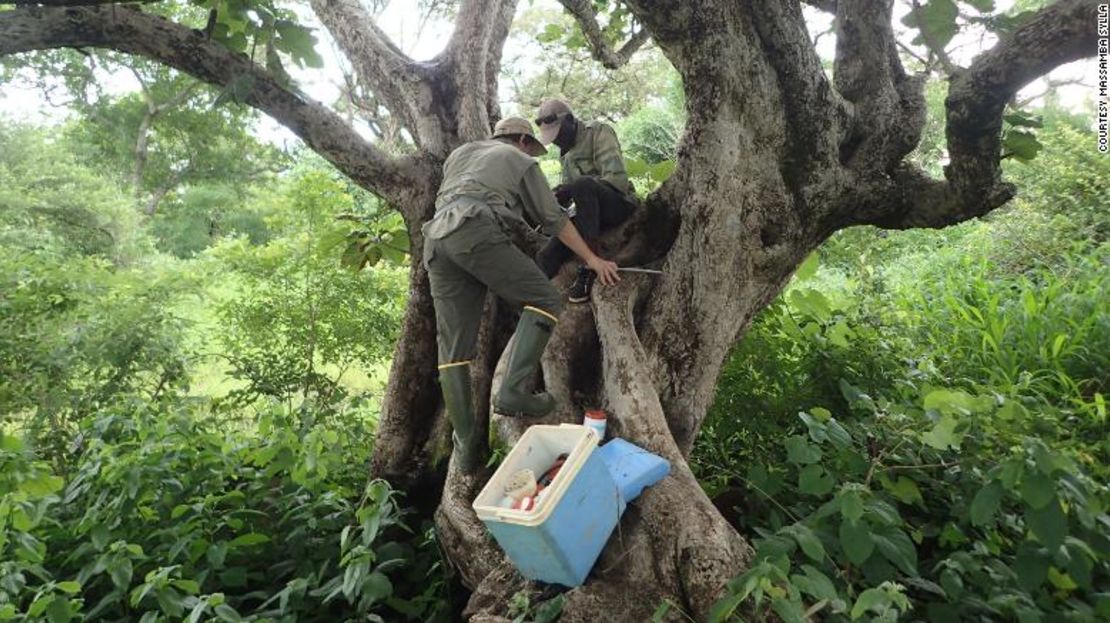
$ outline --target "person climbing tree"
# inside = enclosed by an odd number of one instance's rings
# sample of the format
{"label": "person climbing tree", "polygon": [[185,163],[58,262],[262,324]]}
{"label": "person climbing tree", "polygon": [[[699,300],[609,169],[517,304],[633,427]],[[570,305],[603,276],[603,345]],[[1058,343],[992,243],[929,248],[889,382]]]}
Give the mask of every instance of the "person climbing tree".
{"label": "person climbing tree", "polygon": [[561,297],[548,278],[512,243],[507,224],[513,221],[528,220],[561,241],[599,275],[603,285],[617,282],[617,265],[599,257],[589,248],[565,213],[556,205],[553,194],[533,157],[547,152],[535,137],[530,123],[524,118],[507,118],[496,124],[492,139],[469,142],[454,150],[446,160],[434,216],[423,228],[425,239],[424,262],[428,272],[436,319],[440,382],[449,419],[452,423],[456,460],[463,471],[472,472],[477,468],[478,441],[470,385],[470,364],[474,357],[486,290],[523,309],[512,343],[506,376],[494,401],[494,409],[507,415],[541,416],[553,409],[555,400],[546,392],[532,393],[530,385],[561,308]]}
{"label": "person climbing tree", "polygon": [[[598,121],[586,122],[578,120],[567,103],[559,99],[546,99],[539,107],[536,122],[541,131],[540,141],[545,144],[554,144],[561,149],[562,183],[553,189],[558,203],[566,208],[574,203],[573,221],[589,248],[596,251],[598,238],[602,230],[616,226],[626,220],[635,208],[636,202],[629,182],[616,133],[610,125]],[[548,277],[553,277],[572,254],[571,249],[554,237],[537,255],[537,261]],[[574,304],[588,301],[595,273],[586,266],[580,266],[568,294],[568,300]]]}

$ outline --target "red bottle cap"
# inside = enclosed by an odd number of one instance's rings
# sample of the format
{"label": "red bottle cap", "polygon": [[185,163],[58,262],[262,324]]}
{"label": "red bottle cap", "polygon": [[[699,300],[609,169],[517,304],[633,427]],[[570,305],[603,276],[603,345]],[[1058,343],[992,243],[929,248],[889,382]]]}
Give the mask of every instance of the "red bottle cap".
{"label": "red bottle cap", "polygon": [[585,412],[585,417],[589,419],[600,420],[606,420],[606,414],[604,410],[598,409],[590,409]]}

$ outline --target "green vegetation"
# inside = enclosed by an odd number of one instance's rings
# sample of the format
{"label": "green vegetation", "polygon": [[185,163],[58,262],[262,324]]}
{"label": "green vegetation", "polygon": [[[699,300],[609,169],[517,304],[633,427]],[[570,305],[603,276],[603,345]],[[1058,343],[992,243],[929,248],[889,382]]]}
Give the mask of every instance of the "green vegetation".
{"label": "green vegetation", "polygon": [[1021,199],[985,220],[937,232],[880,233],[874,230],[844,231],[801,268],[789,290],[759,318],[726,365],[715,405],[693,455],[702,479],[729,517],[756,540],[757,554],[752,570],[731,582],[730,596],[718,604],[714,620],[735,620],[744,612],[773,611],[785,621],[801,620],[806,612],[823,620],[1097,621],[1110,616],[1110,514],[1110,440],[1106,401],[1110,380],[1110,251],[1105,235],[1110,218],[1105,201],[1110,168],[1093,157],[1088,135],[1062,117],[1040,132],[1046,153],[1010,168],[1023,190]]}
{"label": "green vegetation", "polygon": [[[0,621],[447,621],[453,614],[451,584],[430,525],[382,481],[365,482],[385,376],[407,294],[407,235],[396,213],[307,153],[285,154],[254,139],[251,114],[230,105],[235,88],[219,93],[140,60],[135,69],[145,91],[76,102],[77,116],[54,129],[0,123]],[[986,219],[943,230],[893,233],[861,228],[838,233],[799,270],[793,285],[760,316],[729,359],[691,460],[706,490],[758,551],[750,571],[733,581],[714,614],[721,621],[775,614],[782,619],[1095,621],[1110,618],[1110,439],[1106,401],[1110,381],[1110,167],[1096,154],[1085,122],[1049,106],[1041,119],[1016,115],[1006,127],[1016,151],[1007,170],[1021,197]],[[585,117],[612,116],[638,192],[647,194],[670,175],[684,118],[680,85],[656,55],[638,59],[614,79],[587,63],[582,40],[566,17],[549,24],[532,12],[527,30],[555,51],[570,46],[574,63],[556,58],[516,90],[525,110],[557,79]],[[216,34],[243,49],[267,39],[296,63],[316,64],[308,31],[266,19],[235,35],[228,25],[244,21],[237,9],[221,15]],[[914,161],[934,173],[941,171],[943,86],[929,84],[930,121]],[[58,68],[73,93],[97,86],[83,58],[50,53],[21,62]],[[563,598],[533,604],[524,590],[510,604],[515,620],[556,621]],[[614,7],[607,29],[627,28],[627,14]],[[142,167],[134,159],[143,127],[150,132]],[[289,16],[266,3],[262,16]]]}

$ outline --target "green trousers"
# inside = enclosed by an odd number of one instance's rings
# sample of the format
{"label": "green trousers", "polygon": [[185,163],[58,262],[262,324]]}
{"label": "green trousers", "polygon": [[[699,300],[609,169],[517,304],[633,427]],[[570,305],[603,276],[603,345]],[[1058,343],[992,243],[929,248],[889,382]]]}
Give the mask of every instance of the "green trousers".
{"label": "green trousers", "polygon": [[481,214],[468,219],[454,231],[440,239],[425,239],[424,255],[436,315],[438,354],[440,365],[469,361],[474,358],[486,292],[490,291],[511,304],[530,308],[555,320],[561,310],[563,297],[531,258],[515,246],[492,215]]}

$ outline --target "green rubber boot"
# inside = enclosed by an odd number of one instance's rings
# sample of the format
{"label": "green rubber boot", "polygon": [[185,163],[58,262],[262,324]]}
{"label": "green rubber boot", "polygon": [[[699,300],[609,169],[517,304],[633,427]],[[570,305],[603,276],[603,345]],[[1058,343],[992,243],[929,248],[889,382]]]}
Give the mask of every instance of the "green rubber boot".
{"label": "green rubber boot", "polygon": [[534,309],[526,307],[522,313],[513,340],[513,344],[508,363],[508,369],[494,403],[495,410],[500,413],[512,416],[541,416],[550,412],[555,406],[555,399],[548,392],[532,393],[531,384],[554,326],[555,322],[549,315]]}
{"label": "green rubber boot", "polygon": [[440,382],[446,409],[453,428],[454,455],[460,468],[464,473],[473,474],[479,468],[479,438],[476,430],[470,382],[470,366],[468,362],[440,368],[439,372]]}

